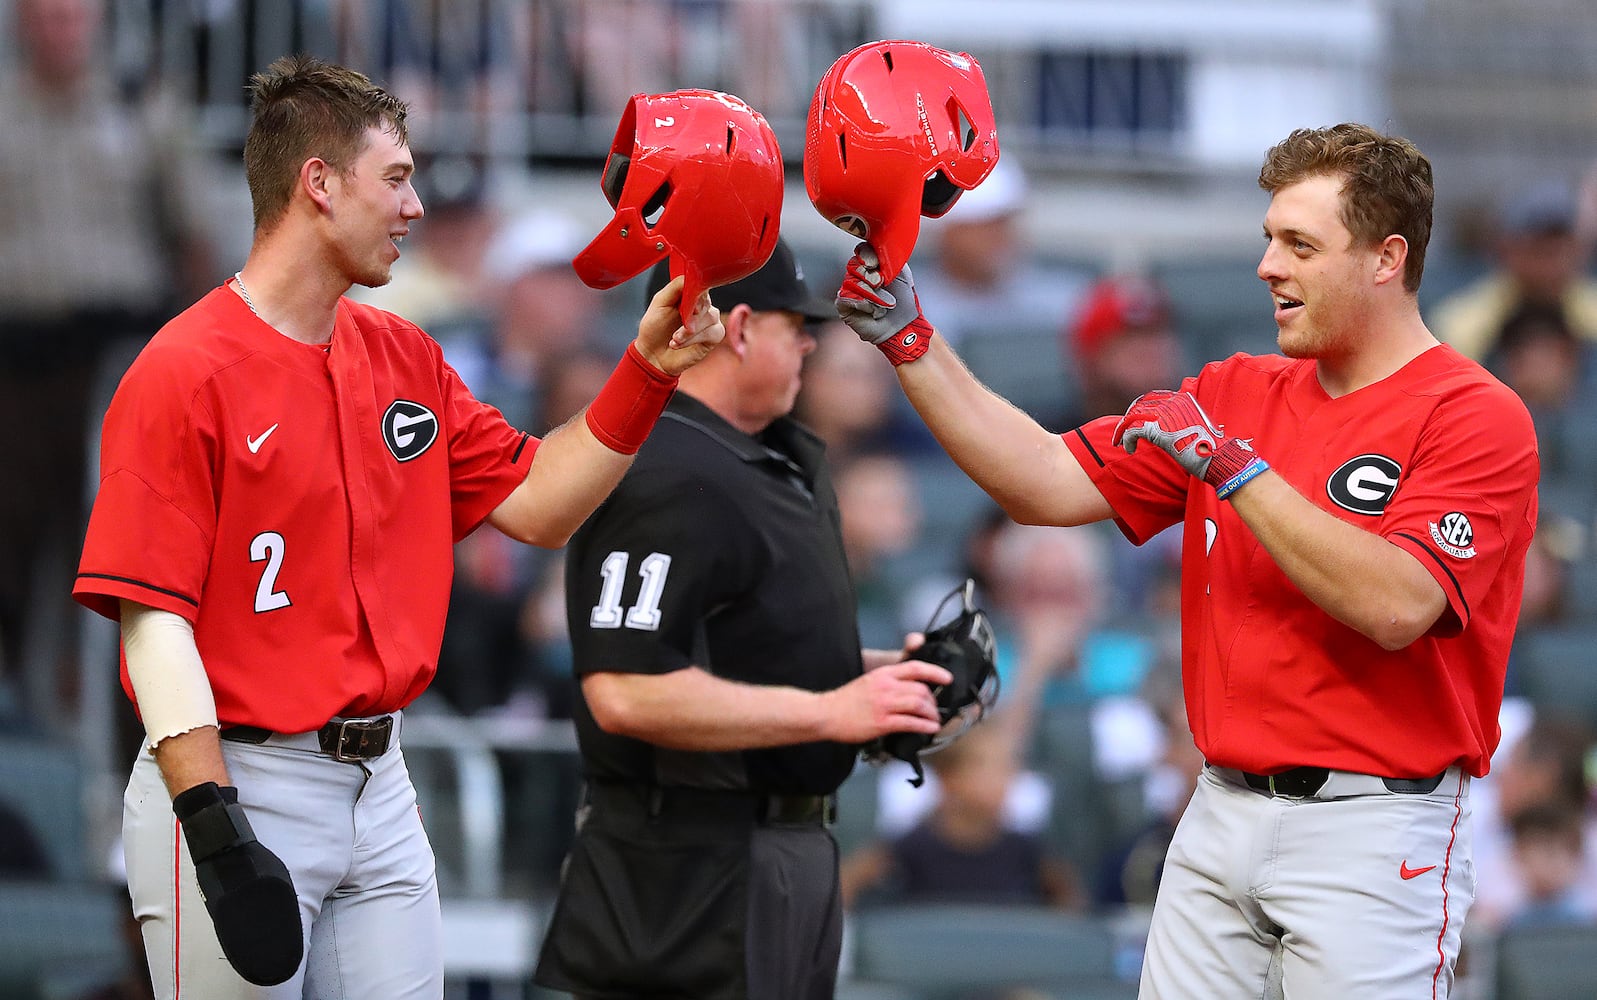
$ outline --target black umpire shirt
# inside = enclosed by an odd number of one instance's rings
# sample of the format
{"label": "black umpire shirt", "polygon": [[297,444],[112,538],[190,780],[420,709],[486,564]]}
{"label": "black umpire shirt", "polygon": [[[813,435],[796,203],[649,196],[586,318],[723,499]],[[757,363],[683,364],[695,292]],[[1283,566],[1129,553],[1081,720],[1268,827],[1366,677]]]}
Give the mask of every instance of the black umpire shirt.
{"label": "black umpire shirt", "polygon": [[[692,665],[729,680],[821,691],[841,686],[862,672],[854,593],[841,540],[840,517],[820,438],[790,419],[780,418],[756,438],[742,433],[693,397],[678,391],[617,489],[570,540],[566,565],[567,611],[577,674],[601,671],[662,674]],[[858,747],[826,742],[735,752],[680,752],[600,730],[580,692],[574,717],[588,779],[787,794],[825,794],[835,791],[853,767]]]}

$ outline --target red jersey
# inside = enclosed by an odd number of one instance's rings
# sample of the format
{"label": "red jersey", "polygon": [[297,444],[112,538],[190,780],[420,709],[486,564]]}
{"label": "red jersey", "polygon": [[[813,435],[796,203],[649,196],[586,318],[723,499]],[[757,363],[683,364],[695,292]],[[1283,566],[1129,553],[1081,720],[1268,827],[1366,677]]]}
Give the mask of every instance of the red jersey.
{"label": "red jersey", "polygon": [[1138,544],[1183,518],[1182,649],[1186,707],[1197,746],[1215,764],[1264,774],[1296,766],[1319,766],[1391,777],[1430,776],[1457,762],[1476,777],[1485,774],[1500,735],[1498,723],[1507,659],[1521,600],[1525,558],[1536,520],[1539,461],[1531,419],[1518,397],[1478,365],[1446,346],[1437,346],[1380,382],[1333,400],[1321,387],[1313,361],[1240,355],[1207,366],[1182,385],[1229,434],[1246,436],[1280,476],[1317,506],[1410,552],[1435,577],[1450,605],[1429,632],[1402,650],[1387,651],[1316,606],[1286,577],[1231,506],[1156,447],[1129,454],[1109,443],[1119,418],[1106,416],[1065,435],[1066,442],[1114,510],[1121,531]]}
{"label": "red jersey", "polygon": [[[99,485],[73,595],[85,606],[114,619],[122,597],[181,615],[194,623],[197,645],[214,690],[219,722],[289,732],[312,731],[337,715],[369,715],[403,708],[427,686],[435,670],[451,585],[453,543],[475,528],[523,480],[539,441],[512,428],[495,409],[473,398],[427,334],[392,314],[341,298],[330,345],[308,345],[276,333],[224,286],[173,319],[150,341],[121,382],[104,421]],[[123,688],[134,697],[123,661]]]}

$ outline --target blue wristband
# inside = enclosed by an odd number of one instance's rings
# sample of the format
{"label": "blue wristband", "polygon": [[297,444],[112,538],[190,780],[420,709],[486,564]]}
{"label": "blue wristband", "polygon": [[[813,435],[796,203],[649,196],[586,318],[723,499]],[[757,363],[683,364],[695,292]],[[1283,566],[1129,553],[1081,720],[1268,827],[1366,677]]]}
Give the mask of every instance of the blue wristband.
{"label": "blue wristband", "polygon": [[1270,468],[1267,462],[1259,457],[1255,457],[1248,465],[1217,488],[1216,493],[1217,498],[1223,500],[1227,498],[1239,488],[1261,473]]}

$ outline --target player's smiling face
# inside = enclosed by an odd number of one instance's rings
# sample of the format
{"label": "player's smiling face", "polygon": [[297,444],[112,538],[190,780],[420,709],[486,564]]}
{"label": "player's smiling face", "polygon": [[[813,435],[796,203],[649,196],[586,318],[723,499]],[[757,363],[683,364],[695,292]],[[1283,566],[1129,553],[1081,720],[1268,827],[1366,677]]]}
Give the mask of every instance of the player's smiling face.
{"label": "player's smiling face", "polygon": [[1371,277],[1379,254],[1373,249],[1356,245],[1340,214],[1342,177],[1321,174],[1275,191],[1263,225],[1267,246],[1256,272],[1268,285],[1274,303],[1279,347],[1284,354],[1298,358],[1337,358],[1356,348],[1363,333],[1363,321],[1372,284]]}
{"label": "player's smiling face", "polygon": [[375,126],[367,130],[367,143],[346,174],[335,173],[333,182],[339,196],[333,200],[331,220],[334,228],[334,251],[350,282],[374,288],[387,283],[391,276],[391,267],[400,255],[399,242],[409,231],[410,223],[423,216],[422,204],[412,184],[414,164],[410,149],[392,132]]}

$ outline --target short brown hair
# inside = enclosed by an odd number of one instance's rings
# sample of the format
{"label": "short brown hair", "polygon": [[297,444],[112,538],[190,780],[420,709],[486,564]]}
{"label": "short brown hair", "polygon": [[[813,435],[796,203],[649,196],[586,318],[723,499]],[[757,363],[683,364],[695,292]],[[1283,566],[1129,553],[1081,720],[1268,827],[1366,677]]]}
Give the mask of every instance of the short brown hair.
{"label": "short brown hair", "polygon": [[251,78],[252,120],[244,147],[245,173],[253,204],[254,225],[259,230],[276,222],[286,210],[301,166],[309,157],[318,157],[340,172],[347,172],[366,144],[366,131],[375,125],[393,133],[401,142],[409,142],[406,126],[407,105],[356,71],[309,56],[284,56]]}
{"label": "short brown hair", "polygon": [[1325,128],[1296,130],[1268,151],[1259,175],[1259,186],[1272,194],[1288,186],[1313,177],[1325,175],[1342,176],[1341,220],[1357,241],[1372,247],[1394,233],[1409,243],[1403,285],[1410,293],[1419,291],[1432,224],[1434,189],[1431,163],[1412,142],[1401,137],[1383,134],[1363,124],[1344,123]]}

